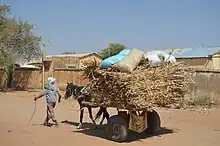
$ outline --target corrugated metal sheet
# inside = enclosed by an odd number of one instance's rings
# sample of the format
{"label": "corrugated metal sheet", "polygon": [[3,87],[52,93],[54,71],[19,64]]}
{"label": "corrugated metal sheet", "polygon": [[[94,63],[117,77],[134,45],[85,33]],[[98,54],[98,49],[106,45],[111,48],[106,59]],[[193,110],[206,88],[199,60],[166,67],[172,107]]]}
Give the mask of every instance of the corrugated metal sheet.
{"label": "corrugated metal sheet", "polygon": [[198,47],[200,48],[182,48],[184,49],[180,52],[177,52],[172,55],[176,58],[194,58],[209,57],[207,56],[211,55],[217,51],[220,51],[220,47],[208,47],[204,48]]}
{"label": "corrugated metal sheet", "polygon": [[83,57],[94,53],[86,53],[84,54],[66,54],[52,55],[47,55],[46,58],[53,57]]}

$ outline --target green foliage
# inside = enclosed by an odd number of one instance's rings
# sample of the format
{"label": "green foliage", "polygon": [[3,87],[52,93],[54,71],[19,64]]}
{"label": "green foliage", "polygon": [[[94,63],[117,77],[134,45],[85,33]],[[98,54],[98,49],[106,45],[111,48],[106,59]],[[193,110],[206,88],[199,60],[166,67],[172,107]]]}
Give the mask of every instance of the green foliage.
{"label": "green foliage", "polygon": [[116,43],[114,44],[108,44],[110,45],[106,48],[100,51],[102,52],[98,53],[105,59],[112,56],[117,54],[121,51],[127,48],[126,47],[126,46],[122,44]]}
{"label": "green foliage", "polygon": [[11,12],[10,6],[6,5],[0,5],[0,16],[1,18],[5,16]]}
{"label": "green foliage", "polygon": [[8,15],[11,11],[10,7],[7,5],[0,5],[0,66],[7,66],[14,63],[18,61],[29,61],[32,59],[38,58],[40,57],[42,53],[40,48],[40,44],[42,40],[42,38],[33,34],[32,30],[34,27],[33,25],[28,23],[28,22],[21,20],[17,20],[14,18],[9,18]]}

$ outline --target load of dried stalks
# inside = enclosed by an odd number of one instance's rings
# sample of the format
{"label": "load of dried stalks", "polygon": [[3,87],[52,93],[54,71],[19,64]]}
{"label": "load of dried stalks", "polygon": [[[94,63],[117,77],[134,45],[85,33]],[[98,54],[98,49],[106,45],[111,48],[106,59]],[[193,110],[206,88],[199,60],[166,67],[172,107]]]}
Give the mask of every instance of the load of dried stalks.
{"label": "load of dried stalks", "polygon": [[85,90],[88,94],[94,98],[93,103],[99,106],[114,107],[121,109],[139,110],[154,106],[165,107],[175,104],[182,105],[184,96],[187,91],[187,83],[192,82],[191,75],[192,70],[185,65],[181,63],[175,63],[169,64],[167,63],[161,66],[155,68],[150,66],[148,63],[144,62],[140,63],[140,64],[133,73],[126,73],[120,72],[116,69],[112,69],[102,70],[98,69],[96,62],[91,63],[87,63],[88,68],[86,69],[85,74],[92,80],[87,86]]}

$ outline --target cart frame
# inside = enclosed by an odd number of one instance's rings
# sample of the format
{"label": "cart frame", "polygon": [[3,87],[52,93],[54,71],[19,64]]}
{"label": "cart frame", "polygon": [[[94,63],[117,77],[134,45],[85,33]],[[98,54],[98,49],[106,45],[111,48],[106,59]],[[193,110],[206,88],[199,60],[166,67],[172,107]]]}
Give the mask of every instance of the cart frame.
{"label": "cart frame", "polygon": [[[109,119],[107,123],[106,131],[105,132],[107,135],[108,139],[118,142],[123,142],[127,140],[128,135],[128,131],[131,130],[139,133],[143,133],[144,132],[151,135],[155,135],[160,130],[161,122],[159,114],[153,109],[137,110],[136,111],[125,109],[117,109],[118,113],[116,115],[112,115]],[[100,107],[101,106],[95,105],[94,105],[91,103],[87,102],[83,102],[84,106],[85,105]]]}

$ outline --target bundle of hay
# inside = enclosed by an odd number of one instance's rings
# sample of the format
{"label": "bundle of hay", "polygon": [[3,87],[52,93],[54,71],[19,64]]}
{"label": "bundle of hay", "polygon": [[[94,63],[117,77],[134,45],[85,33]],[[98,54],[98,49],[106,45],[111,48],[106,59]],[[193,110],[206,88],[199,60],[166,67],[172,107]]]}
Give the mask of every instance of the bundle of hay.
{"label": "bundle of hay", "polygon": [[85,90],[89,95],[93,97],[93,103],[99,106],[115,107],[121,109],[139,110],[148,108],[149,106],[153,106],[166,107],[172,105],[177,104],[181,106],[183,102],[183,98],[187,91],[187,84],[192,81],[190,74],[192,70],[185,65],[181,63],[173,63],[171,64],[167,63],[162,66],[156,67],[152,67],[147,63],[142,61],[136,69],[131,73],[120,72],[116,69],[112,69],[102,70],[97,67],[94,63],[87,64],[88,68],[87,67],[86,75],[92,80],[87,86]]}

